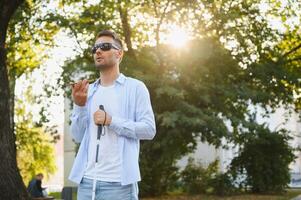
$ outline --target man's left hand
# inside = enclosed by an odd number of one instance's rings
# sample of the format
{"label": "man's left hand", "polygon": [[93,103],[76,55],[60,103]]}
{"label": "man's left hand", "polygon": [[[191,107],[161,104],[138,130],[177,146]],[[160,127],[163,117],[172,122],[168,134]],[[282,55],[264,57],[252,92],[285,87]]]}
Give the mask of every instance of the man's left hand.
{"label": "man's left hand", "polygon": [[98,109],[100,110],[97,110],[94,114],[94,123],[97,125],[110,125],[112,118],[108,113],[105,113],[105,111]]}

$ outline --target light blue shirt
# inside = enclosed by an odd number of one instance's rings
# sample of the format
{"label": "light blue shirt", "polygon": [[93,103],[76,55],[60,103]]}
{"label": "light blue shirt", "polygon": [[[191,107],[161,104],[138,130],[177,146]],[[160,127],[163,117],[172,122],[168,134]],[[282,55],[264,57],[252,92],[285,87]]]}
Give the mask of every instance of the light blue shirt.
{"label": "light blue shirt", "polygon": [[[118,115],[112,117],[111,125],[107,126],[118,134],[118,143],[121,162],[121,184],[124,185],[131,184],[141,180],[141,179],[138,161],[139,157],[139,140],[151,140],[155,136],[156,130],[154,115],[151,104],[149,92],[144,83],[136,79],[124,76],[122,73],[115,81],[117,97],[120,109]],[[71,135],[74,140],[80,144],[79,149],[69,176],[70,180],[78,184],[79,184],[83,177],[88,161],[89,130],[89,121],[91,100],[99,84],[99,80],[89,85],[88,94],[86,105],[82,107],[75,105],[71,116]]]}

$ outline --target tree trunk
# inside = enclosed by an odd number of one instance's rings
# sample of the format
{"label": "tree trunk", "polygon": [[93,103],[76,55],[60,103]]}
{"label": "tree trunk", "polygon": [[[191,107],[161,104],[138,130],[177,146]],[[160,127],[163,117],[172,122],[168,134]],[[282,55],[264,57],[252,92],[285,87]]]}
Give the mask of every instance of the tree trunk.
{"label": "tree trunk", "polygon": [[134,58],[135,59],[136,59],[134,51],[132,46],[131,37],[131,30],[130,25],[128,19],[128,13],[127,8],[122,8],[120,4],[119,8],[119,12],[122,24],[122,27],[125,39],[125,42],[127,46],[128,50],[128,54]]}
{"label": "tree trunk", "polygon": [[[16,76],[14,75],[10,75],[8,72],[9,88],[9,93],[10,91],[9,98],[10,114],[11,130],[15,131],[14,130],[15,125],[14,120],[14,116],[15,100],[15,92]],[[6,67],[7,69],[7,66]]]}
{"label": "tree trunk", "polygon": [[165,18],[167,13],[167,9],[169,6],[171,1],[169,0],[166,3],[164,9],[162,13],[159,12],[159,9],[156,0],[153,0],[152,2],[155,14],[155,17],[160,20],[158,21],[157,22],[155,32],[156,48],[156,52],[159,62],[160,68],[159,68],[162,72],[163,74],[165,68],[163,64],[163,59],[160,44],[160,31],[161,25],[163,22]]}
{"label": "tree trunk", "polygon": [[5,43],[8,25],[11,18],[14,13],[24,0],[2,0],[0,3],[0,81],[0,125],[0,161],[1,159],[0,168],[0,199],[7,200],[15,200],[19,199],[24,200],[30,199],[25,186],[20,175],[17,165],[16,157],[16,153],[15,136],[12,128],[13,122],[10,110],[10,97],[8,75],[6,63],[6,54]]}

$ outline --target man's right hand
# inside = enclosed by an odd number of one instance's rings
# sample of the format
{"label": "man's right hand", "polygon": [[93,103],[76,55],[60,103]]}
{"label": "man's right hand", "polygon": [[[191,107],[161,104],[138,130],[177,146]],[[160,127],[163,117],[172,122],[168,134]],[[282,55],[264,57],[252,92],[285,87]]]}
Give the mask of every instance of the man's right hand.
{"label": "man's right hand", "polygon": [[89,84],[88,80],[84,79],[86,80],[80,81],[72,85],[72,97],[75,104],[79,106],[85,106],[87,100],[87,96]]}

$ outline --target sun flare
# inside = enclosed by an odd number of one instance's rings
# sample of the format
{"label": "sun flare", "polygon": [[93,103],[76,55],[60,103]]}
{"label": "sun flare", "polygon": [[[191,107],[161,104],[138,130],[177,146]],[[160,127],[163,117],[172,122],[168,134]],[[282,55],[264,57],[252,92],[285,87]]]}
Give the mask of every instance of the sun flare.
{"label": "sun flare", "polygon": [[177,26],[173,26],[170,30],[169,34],[167,36],[167,43],[173,45],[175,47],[179,48],[184,46],[187,42],[189,38],[187,31],[186,32],[184,28]]}

